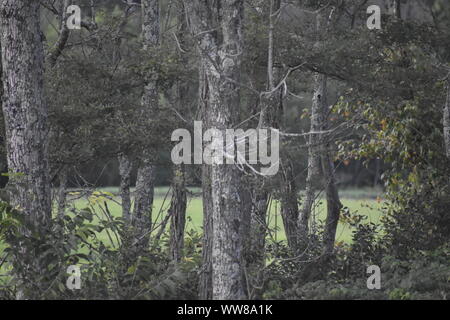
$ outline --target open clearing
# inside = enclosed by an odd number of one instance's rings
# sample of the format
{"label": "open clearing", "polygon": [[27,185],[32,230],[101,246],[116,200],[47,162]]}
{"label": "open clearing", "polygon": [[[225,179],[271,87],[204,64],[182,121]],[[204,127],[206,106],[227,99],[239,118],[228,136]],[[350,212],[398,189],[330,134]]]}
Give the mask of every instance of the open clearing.
{"label": "open clearing", "polygon": [[[341,194],[341,200],[344,206],[349,208],[352,213],[358,212],[360,214],[367,216],[366,222],[379,223],[381,215],[381,210],[383,203],[373,190],[359,189],[361,190],[344,190]],[[203,214],[201,194],[201,190],[197,188],[190,188],[189,190],[192,195],[188,199],[186,229],[201,231]],[[157,223],[162,221],[170,205],[170,195],[167,187],[160,187],[155,190],[155,198],[153,212],[153,220]],[[273,235],[276,240],[286,240],[280,212],[280,207],[278,201],[272,201],[268,216],[270,228],[273,230]],[[336,234],[336,241],[351,242],[352,230],[350,226],[340,222]],[[114,196],[113,200],[106,200],[109,210],[114,217],[121,217],[120,197]],[[313,213],[317,221],[323,221],[326,216],[326,202],[319,199],[316,205]],[[79,199],[74,202],[76,209],[83,209],[94,202],[92,197],[89,199]],[[116,195],[118,191],[117,188],[105,188],[98,191]],[[107,241],[106,235],[102,233],[101,238]],[[101,210],[97,207],[97,212],[101,215]],[[103,200],[97,203],[103,204]]]}

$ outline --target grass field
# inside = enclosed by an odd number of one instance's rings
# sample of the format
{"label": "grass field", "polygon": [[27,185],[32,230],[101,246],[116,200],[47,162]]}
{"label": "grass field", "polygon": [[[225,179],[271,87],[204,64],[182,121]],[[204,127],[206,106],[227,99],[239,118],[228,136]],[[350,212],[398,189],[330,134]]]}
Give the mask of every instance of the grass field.
{"label": "grass field", "polygon": [[[342,201],[343,205],[349,208],[351,212],[357,212],[367,216],[367,222],[379,223],[381,212],[382,202],[376,200],[377,196],[373,190],[363,190],[349,190],[341,192]],[[189,188],[191,195],[188,200],[186,229],[201,231],[202,225],[202,200],[200,195],[201,190],[197,188]],[[161,221],[164,217],[170,204],[170,197],[168,187],[160,187],[155,190],[155,197],[153,213],[153,220],[156,222]],[[275,240],[286,240],[282,220],[280,214],[280,207],[278,202],[272,201],[268,216],[269,222],[269,226],[273,230],[272,234]],[[101,193],[105,192],[113,196],[111,200],[106,200],[111,214],[115,217],[121,217],[120,197],[117,196],[118,188],[103,188],[98,190]],[[75,199],[71,204],[78,209],[83,209],[92,203],[96,212],[101,218],[106,219],[99,207],[92,198]],[[335,241],[351,242],[352,229],[346,224],[339,223]],[[326,213],[326,202],[319,199],[314,210],[313,216],[319,221],[325,219]],[[97,236],[106,244],[110,244],[108,236],[104,231]],[[0,243],[0,257],[5,245]],[[99,203],[103,203],[104,198],[102,197]]]}
{"label": "grass field", "polygon": [[[367,222],[379,223],[381,212],[382,202],[377,198],[377,194],[374,190],[366,189],[358,190],[345,190],[341,192],[342,202],[344,206],[349,208],[351,212],[357,212],[367,216]],[[196,188],[190,188],[191,197],[188,198],[187,215],[187,222],[186,226],[187,230],[194,229],[201,232],[203,211],[202,208],[202,200],[200,196],[201,189]],[[168,187],[160,187],[155,190],[155,197],[153,213],[153,220],[157,222],[163,219],[167,211],[170,204],[170,198]],[[284,240],[286,239],[280,214],[280,207],[278,202],[272,201],[268,217],[270,226],[273,230],[273,235],[276,240]],[[337,230],[336,241],[351,242],[352,230],[348,225],[340,223]],[[114,196],[113,200],[108,201],[108,207],[112,215],[116,217],[121,217],[120,197]],[[325,201],[319,200],[314,209],[314,215],[317,221],[324,220],[326,216],[326,205]],[[79,199],[74,202],[75,207],[79,209],[85,208],[90,203],[88,199]],[[104,188],[99,191],[110,193],[116,195],[118,191],[117,188]],[[107,240],[107,234],[102,234],[100,238]]]}

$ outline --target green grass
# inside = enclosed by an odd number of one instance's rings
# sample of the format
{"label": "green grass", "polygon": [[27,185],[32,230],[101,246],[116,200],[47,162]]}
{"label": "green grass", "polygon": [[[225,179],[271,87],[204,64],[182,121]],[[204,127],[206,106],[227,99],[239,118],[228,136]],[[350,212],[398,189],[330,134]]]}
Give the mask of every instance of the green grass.
{"label": "green grass", "polygon": [[[341,200],[344,206],[348,207],[351,212],[357,212],[367,216],[367,222],[379,223],[381,215],[381,210],[382,203],[376,200],[373,192],[364,191],[364,195],[371,195],[361,199],[361,191],[347,191],[342,192],[343,199]],[[190,192],[192,196],[188,198],[186,230],[194,229],[201,232],[203,215],[202,202],[200,195],[201,190],[198,188],[190,188]],[[164,217],[170,204],[170,195],[168,195],[169,187],[160,187],[155,190],[155,196],[153,214],[153,220],[156,222],[161,221]],[[282,220],[280,214],[280,206],[278,202],[272,201],[270,208],[268,218],[270,228],[273,230],[272,235],[276,241],[286,240]],[[120,197],[117,196],[118,188],[103,188],[98,190],[102,192],[107,192],[115,195],[112,200],[107,200],[107,204],[111,214],[115,217],[121,217]],[[346,224],[339,223],[336,235],[336,241],[351,242],[352,234],[352,228]],[[318,221],[324,220],[326,216],[326,203],[322,200],[318,200],[313,212],[313,217]],[[88,199],[77,199],[72,203],[78,210],[87,207],[90,203]],[[97,235],[106,244],[110,244],[109,238],[105,231]],[[106,219],[102,214],[98,205],[94,205],[96,212],[101,218]],[[5,246],[0,242],[0,257]]]}
{"label": "green grass", "polygon": [[[343,199],[341,200],[344,206],[349,208],[350,212],[357,212],[367,216],[367,222],[379,223],[381,215],[381,210],[382,203],[374,199],[376,194],[367,190],[363,191],[358,190],[354,191],[345,190],[342,194]],[[193,188],[189,190],[194,196],[188,198],[187,213],[187,222],[186,226],[187,230],[193,229],[201,232],[203,215],[202,202],[200,195],[201,190],[197,188]],[[164,217],[170,204],[170,195],[168,195],[169,188],[165,187],[160,187],[155,190],[155,196],[153,212],[153,221],[160,222]],[[277,240],[285,240],[286,238],[280,213],[280,204],[276,201],[272,201],[270,208],[268,218],[270,228],[273,230],[272,235]],[[336,241],[350,242],[352,235],[352,228],[346,224],[339,223],[336,235]],[[316,204],[313,212],[313,216],[316,221],[323,221],[326,216],[326,202],[319,199]],[[120,197],[114,196],[113,200],[107,201],[109,210],[114,217],[121,217]],[[78,199],[74,204],[76,208],[81,209],[89,205],[89,199]],[[104,188],[99,191],[117,194],[117,188]],[[109,243],[107,235],[103,233],[99,235],[101,239]],[[360,197],[363,193],[365,197]],[[95,210],[99,212],[102,210]]]}

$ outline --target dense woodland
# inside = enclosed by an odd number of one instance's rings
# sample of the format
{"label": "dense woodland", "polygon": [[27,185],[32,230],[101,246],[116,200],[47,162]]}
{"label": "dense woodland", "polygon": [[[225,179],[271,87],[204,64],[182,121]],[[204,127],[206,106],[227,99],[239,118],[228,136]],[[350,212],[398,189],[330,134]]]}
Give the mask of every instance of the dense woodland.
{"label": "dense woodland", "polygon": [[[0,0],[1,99],[0,198],[0,299],[449,299],[450,289],[450,1],[442,0],[32,0]],[[279,171],[273,176],[258,175],[261,164],[174,164],[170,158],[175,144],[171,134],[180,127],[194,133],[194,121],[202,121],[204,132],[211,127],[224,136],[227,129],[270,129],[279,133]],[[371,223],[367,207],[355,210],[344,205],[341,194],[349,188],[377,188],[381,222]],[[202,228],[188,229],[187,207],[193,198],[201,198]],[[68,266],[81,266],[81,289],[71,291],[66,285]],[[381,287],[370,291],[367,286],[367,267],[380,266],[382,277]],[[278,207],[285,239],[274,237],[271,208]],[[380,6],[380,28],[369,28],[368,21],[377,17],[366,10],[372,5]],[[338,224],[347,225],[352,231],[351,241],[337,241]],[[81,8],[81,21],[74,18],[73,4]],[[169,188],[163,197],[156,192],[161,185]],[[112,206],[120,207],[120,215],[112,214]],[[155,200],[164,197],[164,206],[158,207]],[[322,220],[316,214],[320,205],[324,211]],[[80,205],[80,199],[89,199],[88,205]],[[104,187],[118,186],[116,192]]]}

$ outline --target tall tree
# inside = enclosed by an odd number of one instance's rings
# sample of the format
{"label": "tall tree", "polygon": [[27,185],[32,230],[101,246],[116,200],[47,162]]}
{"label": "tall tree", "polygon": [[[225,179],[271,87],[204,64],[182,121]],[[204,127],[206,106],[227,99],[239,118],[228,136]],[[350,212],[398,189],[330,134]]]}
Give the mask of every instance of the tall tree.
{"label": "tall tree", "polygon": [[447,95],[444,110],[443,122],[444,130],[445,148],[447,156],[450,160],[450,74],[448,74],[447,77]]}
{"label": "tall tree", "polygon": [[[231,128],[237,123],[240,103],[240,73],[241,69],[242,39],[243,1],[227,0],[220,1],[206,1],[190,3],[185,2],[191,22],[193,33],[197,37],[198,45],[205,72],[205,80],[209,125],[215,129],[210,147],[214,150],[223,150],[224,146],[220,142],[226,136],[225,132],[227,128]],[[240,225],[242,218],[240,192],[240,170],[235,166],[214,162],[211,167],[212,219],[213,223],[212,230],[212,298],[217,299],[241,299],[245,297],[243,282],[242,247],[241,230]]]}
{"label": "tall tree", "polygon": [[[212,278],[212,256],[213,234],[213,212],[212,201],[211,178],[211,166],[207,164],[202,164],[202,191],[203,213],[203,228],[202,251],[202,269],[199,282],[199,291],[200,299],[207,300],[211,300],[213,296],[212,287],[213,289]],[[200,55],[199,64],[199,109],[202,117],[203,127],[207,128],[210,127],[209,120],[210,118],[209,113],[207,92],[208,88],[205,68],[206,62],[203,61],[202,55]]]}
{"label": "tall tree", "polygon": [[[259,115],[258,128],[264,129],[273,128],[279,128],[280,116],[280,109],[282,109],[282,103],[281,98],[282,88],[276,89],[275,81],[278,74],[277,70],[274,66],[274,38],[275,20],[280,14],[279,10],[281,5],[281,0],[271,0],[268,12],[268,19],[269,23],[267,53],[267,67],[266,92],[260,95],[260,111]],[[250,255],[253,257],[247,257],[247,264],[254,265],[256,271],[260,271],[265,264],[265,245],[267,233],[267,211],[269,203],[270,193],[267,186],[268,178],[257,176],[255,180],[255,186],[251,192],[251,200],[250,242],[247,249],[246,255]],[[258,297],[258,289],[253,293]],[[264,8],[259,8],[262,12]]]}
{"label": "tall tree", "polygon": [[[138,161],[138,165],[135,195],[133,219],[135,228],[137,232],[137,240],[140,247],[146,247],[148,244],[150,231],[152,227],[152,211],[154,192],[155,169],[153,164],[155,155],[147,147],[143,152]],[[160,15],[159,0],[144,0],[141,2],[142,10],[142,38],[144,50],[151,50],[157,48],[160,44]],[[142,119],[144,122],[143,129],[148,126],[150,117],[154,115],[159,106],[159,96],[156,73],[146,75],[144,92],[142,98]]]}
{"label": "tall tree", "polygon": [[10,186],[15,190],[11,192],[12,203],[23,211],[36,226],[47,225],[51,217],[51,207],[47,144],[48,127],[47,122],[47,106],[44,100],[43,87],[44,54],[42,42],[43,38],[40,29],[40,5],[38,1],[12,0],[3,0],[0,5],[3,81],[4,92],[3,109],[5,120],[7,142],[8,164],[10,172]]}
{"label": "tall tree", "polygon": [[[24,214],[26,221],[35,228],[32,232],[25,226],[22,231],[26,235],[32,233],[43,237],[50,226],[51,218],[51,190],[50,186],[47,142],[48,140],[47,105],[44,100],[43,87],[44,53],[42,42],[43,38],[40,28],[40,3],[36,1],[16,0],[2,0],[0,4],[0,32],[2,52],[3,105],[2,105],[5,124],[8,166],[9,170],[9,186],[11,204]],[[39,283],[30,281],[31,274],[40,274],[43,268],[42,261],[35,256],[36,252],[30,251],[20,244],[15,249],[13,265],[22,264],[22,268],[15,269],[18,285],[17,299],[35,298],[41,288],[48,287],[44,276],[39,278]]]}
{"label": "tall tree", "polygon": [[[303,250],[307,244],[308,234],[308,226],[312,208],[315,202],[315,195],[317,188],[316,181],[320,181],[320,177],[322,174],[322,181],[325,192],[327,201],[327,215],[325,223],[324,238],[324,252],[328,254],[332,253],[334,246],[336,230],[342,205],[340,201],[335,181],[335,170],[330,149],[329,151],[330,142],[323,134],[328,128],[327,82],[327,75],[315,72],[314,77],[314,88],[311,112],[311,128],[309,144],[308,161],[308,170],[304,203],[298,219],[300,245],[298,249]],[[329,27],[334,10],[332,8],[327,20],[320,11],[316,16],[316,35],[317,39],[315,44],[316,48],[321,46],[321,33]]]}
{"label": "tall tree", "polygon": [[[173,170],[172,193],[171,205],[168,213],[171,217],[170,240],[170,246],[172,258],[176,261],[180,261],[182,257],[184,245],[184,235],[186,220],[187,192],[186,187],[186,170],[184,164],[174,166]],[[187,25],[185,19],[185,10],[182,1],[177,1],[177,14],[179,26],[178,31],[178,43],[181,49],[179,53],[181,55],[180,59],[183,66],[188,64],[187,55],[182,52],[181,51],[185,44],[185,40],[187,35]],[[184,106],[188,97],[188,89],[187,84],[180,79],[177,79],[175,86],[179,110],[187,110]]]}
{"label": "tall tree", "polygon": [[[298,225],[299,249],[303,249],[307,245],[309,224],[311,214],[315,201],[315,196],[320,184],[317,183],[320,181],[320,163],[319,150],[320,138],[317,132],[321,132],[323,120],[321,118],[322,110],[325,106],[326,82],[326,76],[318,73],[313,74],[313,94],[311,110],[310,130],[308,152],[308,156],[307,175],[305,189],[305,195],[298,219]],[[319,14],[316,15],[316,35],[317,39],[315,45],[316,47],[319,46],[319,41],[320,19]]]}

